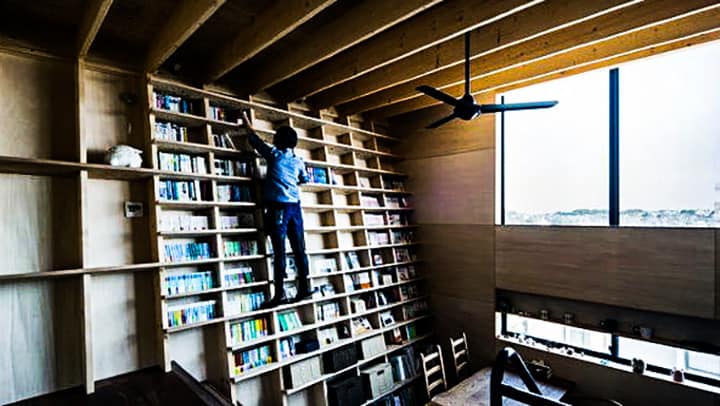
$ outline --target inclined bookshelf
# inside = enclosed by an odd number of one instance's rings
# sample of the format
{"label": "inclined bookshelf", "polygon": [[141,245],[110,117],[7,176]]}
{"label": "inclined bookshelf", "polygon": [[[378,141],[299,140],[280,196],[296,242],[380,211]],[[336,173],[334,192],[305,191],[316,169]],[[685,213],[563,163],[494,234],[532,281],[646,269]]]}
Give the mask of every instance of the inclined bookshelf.
{"label": "inclined bookshelf", "polygon": [[[251,403],[259,387],[280,385],[283,404],[296,396],[310,396],[312,404],[328,404],[324,394],[340,380],[360,376],[363,370],[390,362],[390,357],[409,351],[431,335],[427,297],[422,295],[422,277],[417,274],[415,227],[409,223],[411,192],[405,190],[404,175],[394,168],[399,156],[392,153],[393,138],[375,132],[358,121],[338,122],[337,118],[305,111],[235,98],[151,76],[148,85],[148,136],[154,170],[152,215],[157,228],[156,255],[161,266],[157,276],[158,312],[162,326],[159,337],[166,363],[194,352],[220,354],[221,365],[204,365],[204,370],[223,368],[216,376],[226,383],[233,402]],[[278,125],[290,125],[299,132],[299,144],[295,152],[305,160],[312,181],[301,189],[311,284],[318,291],[310,300],[263,310],[260,305],[273,294],[272,249],[262,229],[259,181],[265,167],[247,145],[240,119],[242,110],[249,111],[259,135],[269,141]],[[373,339],[383,347],[372,355],[359,353],[356,360],[336,370],[325,365],[325,358],[366,346]],[[285,292],[296,292],[293,251],[288,247],[288,272]],[[375,393],[367,402],[402,390],[416,380],[417,376],[395,382],[385,393]],[[208,334],[217,336],[217,340],[206,340]]]}

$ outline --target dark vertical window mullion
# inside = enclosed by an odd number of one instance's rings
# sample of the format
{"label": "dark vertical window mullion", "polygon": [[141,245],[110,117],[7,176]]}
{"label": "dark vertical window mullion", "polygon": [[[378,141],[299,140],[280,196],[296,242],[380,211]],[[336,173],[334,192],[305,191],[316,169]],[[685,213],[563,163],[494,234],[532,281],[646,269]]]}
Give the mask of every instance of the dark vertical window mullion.
{"label": "dark vertical window mullion", "polygon": [[610,70],[609,91],[610,102],[609,115],[609,220],[610,226],[619,226],[619,71],[617,67],[615,69]]}
{"label": "dark vertical window mullion", "polygon": [[[500,218],[500,225],[505,225],[505,141],[505,113],[503,110],[500,114],[500,150],[500,195],[500,209],[501,213]],[[501,103],[504,104],[505,100],[505,96],[501,96]]]}

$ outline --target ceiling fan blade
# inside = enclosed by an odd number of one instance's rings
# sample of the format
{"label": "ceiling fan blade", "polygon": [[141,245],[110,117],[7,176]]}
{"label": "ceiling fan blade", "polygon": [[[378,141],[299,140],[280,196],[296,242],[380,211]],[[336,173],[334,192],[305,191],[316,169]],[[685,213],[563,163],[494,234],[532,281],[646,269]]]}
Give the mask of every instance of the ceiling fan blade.
{"label": "ceiling fan blade", "polygon": [[505,111],[534,109],[549,108],[554,106],[559,102],[555,101],[543,101],[539,102],[518,103],[502,104],[486,104],[480,105],[480,111],[483,113],[493,113]]}
{"label": "ceiling fan blade", "polygon": [[427,129],[433,129],[438,127],[458,117],[453,114],[450,115],[434,122],[425,127]]}
{"label": "ceiling fan blade", "polygon": [[449,104],[456,107],[459,103],[459,101],[453,97],[447,94],[429,86],[423,85],[415,89],[429,96],[445,103]]}

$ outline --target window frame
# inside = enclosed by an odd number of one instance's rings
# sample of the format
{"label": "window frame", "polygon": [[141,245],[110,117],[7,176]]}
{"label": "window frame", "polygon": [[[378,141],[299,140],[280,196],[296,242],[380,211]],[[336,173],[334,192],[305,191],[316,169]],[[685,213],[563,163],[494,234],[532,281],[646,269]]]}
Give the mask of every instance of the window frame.
{"label": "window frame", "polygon": [[[609,75],[608,80],[609,104],[609,169],[608,178],[609,182],[608,225],[556,224],[545,225],[535,224],[506,224],[505,179],[506,174],[505,167],[505,134],[505,123],[506,117],[504,112],[500,112],[500,125],[496,139],[499,144],[499,164],[495,169],[500,171],[499,178],[500,187],[495,189],[500,195],[496,202],[499,206],[499,215],[495,219],[497,226],[506,227],[565,227],[616,228],[621,227],[625,228],[660,229],[664,228],[675,229],[691,229],[696,230],[709,229],[713,230],[720,229],[720,225],[715,227],[704,226],[650,225],[624,225],[620,223],[620,88],[620,67],[615,67],[608,70]],[[500,94],[500,104],[505,102],[505,94]]]}

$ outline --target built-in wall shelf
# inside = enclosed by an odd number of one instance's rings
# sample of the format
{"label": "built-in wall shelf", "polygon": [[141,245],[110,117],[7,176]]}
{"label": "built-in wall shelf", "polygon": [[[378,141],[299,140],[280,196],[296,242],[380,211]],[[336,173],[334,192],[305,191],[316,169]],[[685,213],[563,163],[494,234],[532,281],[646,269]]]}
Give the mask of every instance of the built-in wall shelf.
{"label": "built-in wall shelf", "polygon": [[[406,175],[395,168],[400,157],[391,150],[399,139],[357,127],[357,121],[339,122],[320,113],[315,117],[252,100],[244,100],[152,76],[147,85],[147,140],[152,194],[150,212],[157,229],[154,253],[159,264],[157,275],[157,310],[162,328],[158,334],[166,355],[165,366],[175,359],[181,361],[185,354],[176,352],[180,342],[194,336],[205,345],[187,352],[220,352],[221,365],[206,365],[229,384],[228,390],[234,402],[244,402],[257,395],[258,382],[280,387],[283,402],[305,390],[310,397],[325,392],[328,381],[346,374],[359,374],[362,368],[388,361],[390,355],[429,338],[427,295],[420,292],[424,279],[418,272],[416,226],[410,223],[412,192],[405,189]],[[248,147],[242,113],[248,113],[259,136],[269,142],[278,126],[289,125],[297,130],[300,142],[294,151],[305,160],[312,181],[300,187],[311,285],[321,291],[310,299],[266,309],[259,306],[275,294],[272,255],[262,222],[261,179],[262,159]],[[340,371],[322,374],[297,388],[283,382],[284,371],[299,362],[378,336],[402,342],[389,342],[386,350]],[[158,172],[163,165],[160,156],[183,162],[183,169],[201,167],[203,174]],[[200,229],[167,229],[167,224],[179,223],[176,217],[200,219]],[[309,352],[296,351],[288,343],[300,340],[318,340],[320,348]],[[297,277],[291,266],[284,282],[286,289],[296,285]],[[224,174],[209,171],[239,167],[242,173]],[[391,393],[412,383],[417,377],[396,384]],[[207,343],[208,334],[217,336],[218,347]],[[323,394],[313,404],[326,404]],[[324,391],[308,391],[322,384]],[[234,224],[228,228],[219,225],[228,221]],[[185,282],[195,285],[183,291]],[[184,286],[174,292],[175,283]]]}

